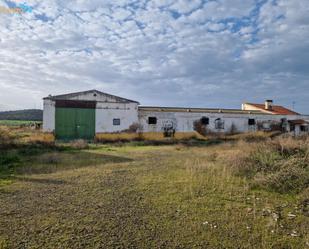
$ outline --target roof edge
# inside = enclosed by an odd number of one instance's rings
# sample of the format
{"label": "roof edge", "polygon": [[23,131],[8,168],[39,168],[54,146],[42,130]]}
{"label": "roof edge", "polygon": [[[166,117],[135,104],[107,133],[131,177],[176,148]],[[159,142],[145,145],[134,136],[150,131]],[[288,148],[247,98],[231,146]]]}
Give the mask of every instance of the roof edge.
{"label": "roof edge", "polygon": [[[165,110],[163,109],[167,110],[171,109],[172,110],[176,110],[189,112],[191,111],[195,112],[199,111],[201,112],[205,112],[210,111],[208,112],[225,113],[229,112],[232,113],[251,114],[267,114],[259,110],[247,110],[235,109],[217,108],[211,108],[193,107],[171,107],[153,106],[139,106],[138,109],[158,109],[158,111]],[[269,114],[270,115],[275,115],[273,114]]]}
{"label": "roof edge", "polygon": [[303,114],[294,111],[281,105],[273,105],[273,107],[283,108],[284,109],[292,113],[290,114],[281,114],[277,112],[272,110],[268,110],[264,108],[259,107],[260,105],[264,105],[263,104],[257,103],[246,103],[248,102],[242,104],[249,105],[254,106],[254,107],[259,109],[263,111],[264,112],[270,113],[276,115],[301,115]]}
{"label": "roof edge", "polygon": [[137,103],[138,105],[141,104],[137,101],[125,98],[115,95],[109,94],[101,91],[95,90],[97,89],[93,89],[91,90],[83,91],[70,93],[66,94],[56,95],[44,97],[43,100],[58,100],[65,97],[72,97],[77,96],[81,94],[89,93],[94,92],[111,97],[117,98],[123,100],[125,102]]}

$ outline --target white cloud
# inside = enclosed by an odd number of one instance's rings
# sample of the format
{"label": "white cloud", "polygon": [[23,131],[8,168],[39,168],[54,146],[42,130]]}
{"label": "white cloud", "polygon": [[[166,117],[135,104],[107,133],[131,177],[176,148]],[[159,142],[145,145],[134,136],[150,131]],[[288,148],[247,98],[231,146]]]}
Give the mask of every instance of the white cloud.
{"label": "white cloud", "polygon": [[[43,0],[28,0],[34,9],[33,13],[18,15],[0,15],[0,67],[1,87],[0,96],[1,102],[0,109],[32,108],[42,104],[41,97],[51,94],[95,88],[141,101],[144,104],[238,107],[242,100],[250,98],[261,101],[268,97],[278,99],[288,105],[291,98],[298,99],[300,110],[305,111],[306,93],[309,89],[308,83],[309,49],[308,39],[309,33],[308,2],[304,0],[295,1],[278,0],[276,6],[269,0],[255,17],[250,14],[255,7],[255,1],[227,0],[209,1],[203,4],[199,0],[193,1],[177,0],[133,1],[117,0],[113,1],[81,0],[77,1]],[[173,11],[182,14],[175,18]],[[291,81],[299,87],[291,87]],[[4,6],[4,2],[0,0],[0,6]]]}
{"label": "white cloud", "polygon": [[217,20],[229,18],[237,18],[241,17],[248,16],[253,9],[255,5],[253,0],[245,0],[247,1],[239,0],[232,0],[234,1],[226,0],[219,0],[217,1],[209,1],[204,5],[203,9],[198,10],[198,13],[194,14],[199,18],[204,19]]}
{"label": "white cloud", "polygon": [[190,13],[191,12],[201,6],[201,1],[199,0],[178,0],[170,7],[171,9],[176,11],[182,14]]}

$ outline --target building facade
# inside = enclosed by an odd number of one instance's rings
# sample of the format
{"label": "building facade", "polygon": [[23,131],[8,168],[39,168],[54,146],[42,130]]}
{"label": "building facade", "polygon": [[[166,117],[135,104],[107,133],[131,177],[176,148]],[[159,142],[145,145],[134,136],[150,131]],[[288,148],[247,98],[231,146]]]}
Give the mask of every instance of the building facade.
{"label": "building facade", "polygon": [[93,139],[97,133],[110,133],[131,131],[134,127],[140,132],[163,132],[168,136],[180,132],[191,132],[195,130],[198,123],[209,132],[216,133],[247,132],[253,132],[259,130],[271,130],[275,128],[298,135],[308,132],[309,116],[299,114],[281,106],[275,106],[272,101],[266,101],[264,105],[247,103],[243,104],[241,109],[219,109],[197,108],[161,107],[152,107],[140,106],[139,102],[101,92],[96,90],[53,96],[44,97],[43,130],[46,132],[54,133],[57,139]]}

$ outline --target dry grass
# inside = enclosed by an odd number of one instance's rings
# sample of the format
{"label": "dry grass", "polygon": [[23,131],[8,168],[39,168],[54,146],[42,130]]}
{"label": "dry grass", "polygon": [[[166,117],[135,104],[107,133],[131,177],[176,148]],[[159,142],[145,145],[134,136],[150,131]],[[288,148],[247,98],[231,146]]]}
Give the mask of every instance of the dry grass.
{"label": "dry grass", "polygon": [[123,132],[125,133],[101,133],[96,135],[96,141],[99,142],[108,142],[129,141],[158,141],[171,140],[171,139],[175,140],[179,140],[200,139],[206,139],[206,138],[195,132],[177,132],[175,133],[175,137],[171,138],[164,137],[164,136],[163,132],[156,132],[134,133],[127,133]]}
{"label": "dry grass", "polygon": [[207,141],[209,140],[244,141],[250,142],[259,141],[264,141],[278,135],[278,132],[259,132],[231,135],[232,134],[216,133],[210,133],[204,136],[195,131],[193,132],[176,132],[174,137],[165,137],[163,132],[152,132],[136,133],[132,132],[112,133],[101,133],[96,135],[96,142],[118,142],[123,141],[121,142],[138,141],[165,141],[169,140],[180,141],[195,139]]}
{"label": "dry grass", "polygon": [[0,126],[0,147],[3,148],[3,147],[11,145],[15,143],[17,139],[16,134],[15,135],[12,131],[11,133],[11,129],[5,126]]}
{"label": "dry grass", "polygon": [[75,140],[70,143],[69,146],[72,148],[81,150],[82,149],[88,149],[89,147],[89,145],[87,141],[80,139],[76,140]]}
{"label": "dry grass", "polygon": [[232,135],[227,136],[228,139],[237,141],[242,140],[248,142],[264,141],[271,138],[275,137],[281,134],[281,133],[276,131],[274,132],[270,132],[259,131],[255,132],[243,133]]}
{"label": "dry grass", "polygon": [[[291,140],[284,138],[268,139],[258,142],[246,142],[244,138],[236,142],[207,146],[187,146],[180,144],[169,146],[133,146],[129,143],[122,146],[106,145],[86,146],[78,144],[70,151],[70,144],[64,152],[52,148],[45,152],[41,147],[35,154],[20,153],[15,172],[6,185],[0,183],[0,248],[72,248],[76,249],[99,248],[246,248],[266,249],[271,248],[306,248],[309,243],[309,202],[308,187],[291,193],[288,188],[282,193],[267,182],[263,188],[252,188],[253,183],[257,183],[259,174],[263,174],[265,179],[273,174],[281,173],[274,178],[277,187],[282,176],[289,183],[291,178],[286,178],[281,169],[294,166],[296,170],[307,167],[308,140]],[[288,166],[281,165],[278,170],[272,163],[284,161]],[[247,167],[247,174],[238,174],[244,167]],[[246,166],[254,160],[258,165]]]}
{"label": "dry grass", "polygon": [[248,145],[244,144],[242,152],[238,151],[233,158],[233,155],[229,160],[235,173],[238,175],[244,176],[253,179],[252,186],[261,188],[265,188],[283,193],[292,192],[300,192],[309,186],[309,146],[308,139],[297,139],[289,137],[278,137],[278,138]]}
{"label": "dry grass", "polygon": [[95,137],[96,142],[109,142],[126,141],[131,141],[138,140],[139,138],[139,134],[135,133],[98,133],[100,134],[96,134],[96,139]]}
{"label": "dry grass", "polygon": [[6,144],[8,146],[13,145],[34,144],[52,145],[55,141],[54,135],[51,133],[44,133],[40,131],[32,130],[28,128],[11,127],[5,126],[0,126],[0,144],[4,148]]}
{"label": "dry grass", "polygon": [[55,138],[53,134],[51,133],[33,132],[34,133],[30,133],[29,136],[25,136],[21,141],[25,143],[34,143],[49,144],[53,144],[55,142]]}

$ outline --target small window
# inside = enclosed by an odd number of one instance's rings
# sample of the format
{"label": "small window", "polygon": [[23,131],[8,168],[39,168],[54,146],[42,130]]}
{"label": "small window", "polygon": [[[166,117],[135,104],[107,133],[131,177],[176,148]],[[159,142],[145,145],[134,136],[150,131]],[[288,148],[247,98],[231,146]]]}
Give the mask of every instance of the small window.
{"label": "small window", "polygon": [[200,120],[202,125],[209,125],[209,118],[206,117],[202,117],[201,120]]}
{"label": "small window", "polygon": [[251,126],[252,125],[256,125],[256,120],[254,119],[249,119],[248,121],[248,125]]}
{"label": "small window", "polygon": [[300,131],[303,132],[307,132],[308,130],[308,126],[300,126]]}
{"label": "small window", "polygon": [[157,118],[155,117],[149,117],[148,120],[148,124],[157,124]]}
{"label": "small window", "polygon": [[120,124],[120,119],[113,119],[113,125],[115,126],[119,126]]}
{"label": "small window", "polygon": [[224,124],[225,124],[223,120],[220,118],[219,118],[215,120],[215,128],[218,129],[224,129]]}

